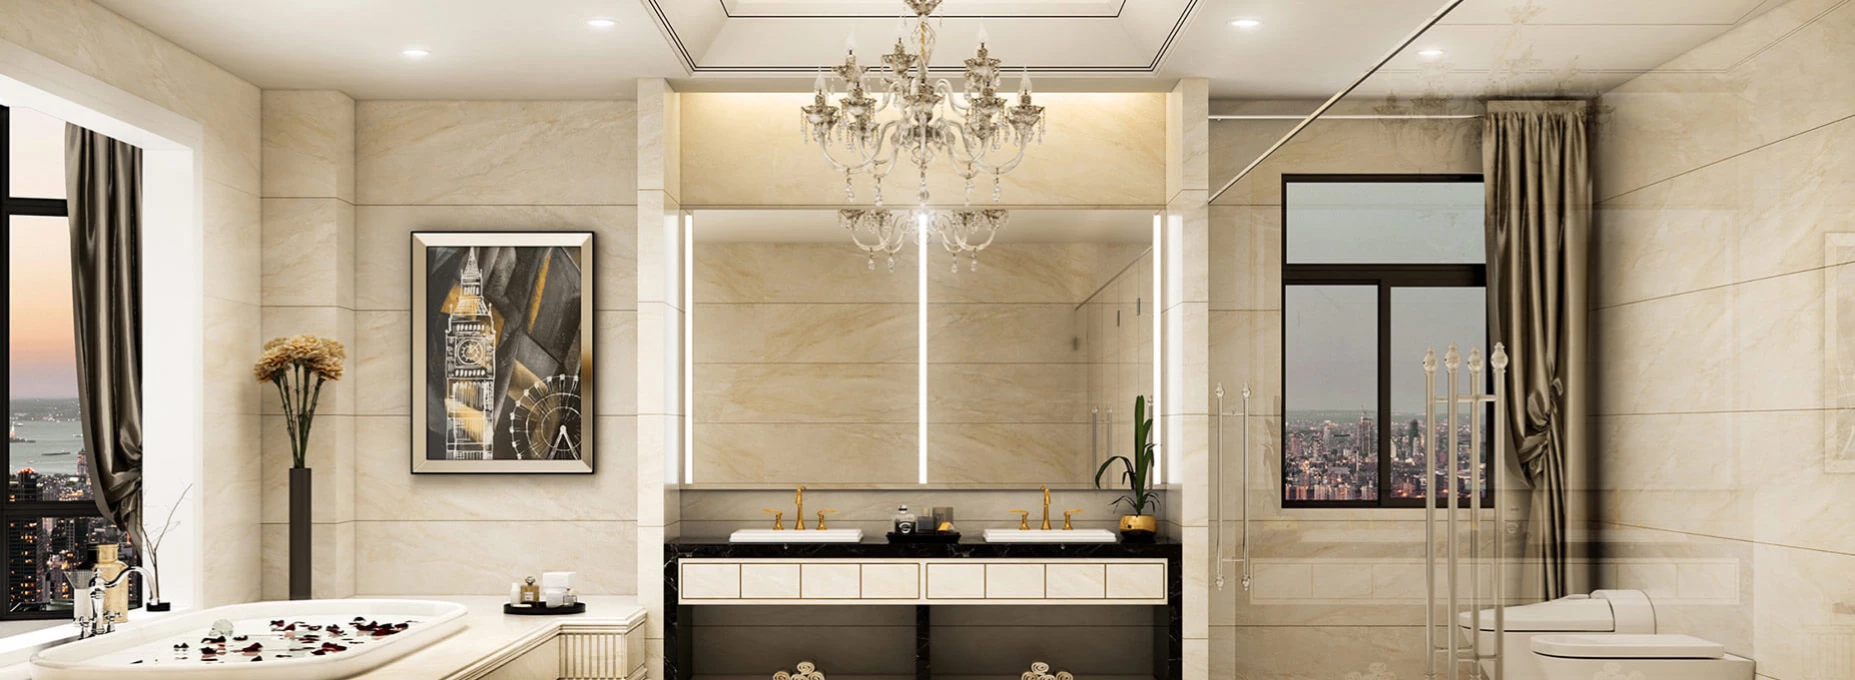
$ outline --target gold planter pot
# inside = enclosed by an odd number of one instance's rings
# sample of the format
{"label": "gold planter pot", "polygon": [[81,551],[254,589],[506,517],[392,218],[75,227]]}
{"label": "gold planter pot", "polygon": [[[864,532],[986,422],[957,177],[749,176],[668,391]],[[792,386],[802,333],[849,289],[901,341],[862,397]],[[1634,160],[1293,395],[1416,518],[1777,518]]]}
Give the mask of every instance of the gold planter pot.
{"label": "gold planter pot", "polygon": [[1151,515],[1123,515],[1120,520],[1119,530],[1125,541],[1134,542],[1152,541],[1156,538],[1158,525],[1156,517]]}

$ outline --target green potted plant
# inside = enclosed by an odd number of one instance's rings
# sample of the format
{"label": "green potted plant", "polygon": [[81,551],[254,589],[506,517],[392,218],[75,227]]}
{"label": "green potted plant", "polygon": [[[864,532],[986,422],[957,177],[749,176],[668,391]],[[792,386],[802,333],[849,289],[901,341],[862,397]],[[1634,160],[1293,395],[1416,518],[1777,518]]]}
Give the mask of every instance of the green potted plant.
{"label": "green potted plant", "polygon": [[1103,477],[1117,461],[1124,468],[1120,479],[1128,485],[1129,493],[1116,499],[1112,505],[1126,504],[1131,512],[1121,517],[1119,528],[1124,540],[1136,542],[1155,540],[1158,527],[1156,517],[1149,513],[1149,509],[1157,507],[1159,500],[1153,488],[1153,472],[1156,455],[1156,445],[1150,441],[1153,419],[1146,414],[1146,402],[1144,396],[1138,396],[1135,401],[1134,424],[1134,450],[1131,456],[1112,455],[1099,467],[1094,480],[1096,489],[1103,488]]}

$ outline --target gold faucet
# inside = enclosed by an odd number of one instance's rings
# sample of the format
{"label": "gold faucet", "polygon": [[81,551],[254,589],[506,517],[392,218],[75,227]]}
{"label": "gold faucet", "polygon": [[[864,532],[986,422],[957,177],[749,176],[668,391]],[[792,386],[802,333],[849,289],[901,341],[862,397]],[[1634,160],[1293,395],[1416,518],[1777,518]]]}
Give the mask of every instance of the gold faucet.
{"label": "gold faucet", "polygon": [[837,512],[837,510],[831,509],[817,511],[817,520],[816,529],[822,531],[827,529],[826,524],[826,514],[833,514]]}
{"label": "gold faucet", "polygon": [[805,486],[799,486],[797,490],[796,497],[797,510],[796,517],[797,517],[795,529],[801,531],[806,529],[804,521],[805,516],[803,506]]}
{"label": "gold faucet", "polygon": [[1068,531],[1073,530],[1073,526],[1071,520],[1071,516],[1074,514],[1082,513],[1083,509],[1075,509],[1063,512],[1064,517],[1063,530]]}
{"label": "gold faucet", "polygon": [[1051,527],[1049,516],[1050,502],[1050,490],[1046,485],[1041,487],[1043,494],[1043,504],[1041,530],[1048,531]]}
{"label": "gold faucet", "polygon": [[773,528],[775,530],[784,530],[785,528],[783,524],[783,512],[771,509],[763,509],[763,513],[771,514],[775,515],[775,524]]}
{"label": "gold faucet", "polygon": [[1020,523],[1019,530],[1029,530],[1028,517],[1030,513],[1028,510],[1010,510],[1007,512],[1014,514],[1020,514]]}

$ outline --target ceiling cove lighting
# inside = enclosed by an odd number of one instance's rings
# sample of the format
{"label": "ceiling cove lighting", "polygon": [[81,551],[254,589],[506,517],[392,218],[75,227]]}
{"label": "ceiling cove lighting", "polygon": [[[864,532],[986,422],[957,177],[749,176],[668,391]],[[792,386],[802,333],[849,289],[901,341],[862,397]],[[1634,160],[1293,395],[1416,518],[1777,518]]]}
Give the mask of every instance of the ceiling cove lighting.
{"label": "ceiling cove lighting", "polygon": [[1437,48],[1429,48],[1418,51],[1418,55],[1425,58],[1432,59],[1438,58],[1445,55],[1447,51]]}
{"label": "ceiling cove lighting", "polygon": [[606,18],[595,18],[587,21],[586,24],[590,27],[596,29],[609,29],[616,26],[616,21]]}
{"label": "ceiling cove lighting", "polygon": [[412,59],[423,59],[431,54],[428,49],[417,47],[409,47],[401,51],[402,56]]}
{"label": "ceiling cove lighting", "polygon": [[1236,28],[1248,30],[1258,28],[1263,24],[1260,20],[1249,18],[1241,18],[1230,21],[1230,25]]}

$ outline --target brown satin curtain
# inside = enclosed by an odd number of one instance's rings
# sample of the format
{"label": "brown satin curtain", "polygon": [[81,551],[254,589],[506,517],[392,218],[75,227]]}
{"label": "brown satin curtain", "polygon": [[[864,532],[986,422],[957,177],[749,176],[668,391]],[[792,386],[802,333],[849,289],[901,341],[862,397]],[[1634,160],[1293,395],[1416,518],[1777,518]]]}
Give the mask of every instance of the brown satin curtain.
{"label": "brown satin curtain", "polygon": [[94,498],[102,514],[131,535],[139,549],[146,544],[141,534],[143,442],[142,413],[141,209],[142,151],[138,148],[70,124],[66,131],[67,186],[71,233],[76,359],[82,422]]}
{"label": "brown satin curtain", "polygon": [[1507,378],[1509,439],[1515,446],[1505,454],[1532,487],[1528,557],[1542,565],[1543,594],[1550,600],[1581,590],[1589,581],[1569,563],[1568,525],[1585,517],[1567,485],[1573,470],[1583,469],[1584,361],[1588,308],[1587,271],[1592,188],[1588,157],[1587,104],[1581,101],[1489,101],[1482,138],[1488,227],[1489,301],[1497,341],[1504,343],[1511,359]]}

